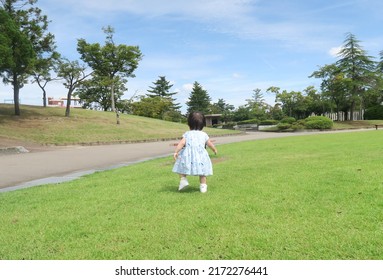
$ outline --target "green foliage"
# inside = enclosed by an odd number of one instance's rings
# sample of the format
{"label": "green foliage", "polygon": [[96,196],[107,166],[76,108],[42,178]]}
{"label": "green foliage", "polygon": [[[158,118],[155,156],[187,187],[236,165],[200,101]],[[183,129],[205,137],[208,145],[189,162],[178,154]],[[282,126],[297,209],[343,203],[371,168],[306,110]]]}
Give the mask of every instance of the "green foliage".
{"label": "green foliage", "polygon": [[20,89],[28,82],[27,78],[33,73],[39,63],[40,58],[49,56],[54,51],[55,47],[54,36],[47,32],[48,22],[47,16],[43,15],[41,9],[35,7],[37,0],[25,0],[23,1],[13,0],[3,1],[0,10],[1,31],[0,52],[0,56],[6,55],[6,59],[0,58],[0,74],[5,84],[10,84],[13,86],[15,115],[20,115],[20,108],[19,99]]}
{"label": "green foliage", "polygon": [[173,111],[178,111],[181,107],[179,103],[175,103],[175,98],[172,97],[178,92],[170,92],[170,88],[171,89],[173,85],[168,81],[167,81],[165,76],[160,76],[159,79],[154,82],[154,86],[150,86],[150,89],[148,90],[149,94],[146,95],[149,97],[160,97],[169,99],[171,101],[172,105],[170,109]]}
{"label": "green foliage", "polygon": [[234,106],[226,103],[225,100],[221,99],[219,99],[217,103],[214,103],[210,105],[209,110],[211,114],[222,114],[221,118],[222,122],[226,123],[228,122],[232,122],[233,120],[234,112],[233,114]]}
{"label": "green foliage", "polygon": [[251,124],[258,124],[259,122],[259,120],[257,119],[248,119],[250,120],[246,120],[237,122],[238,125]]}
{"label": "green foliage", "polygon": [[159,96],[152,97],[142,96],[138,101],[131,103],[132,113],[135,115],[153,118],[160,119],[162,119],[165,112],[168,112],[172,106],[172,102],[168,98],[164,98]]}
{"label": "green foliage", "polygon": [[246,99],[247,103],[246,107],[249,108],[250,116],[253,118],[260,119],[260,120],[264,119],[269,118],[269,113],[271,106],[266,103],[264,99],[262,94],[261,89],[258,88],[253,90],[252,98],[250,99]]}
{"label": "green foliage", "polygon": [[67,96],[67,104],[65,114],[66,118],[70,116],[71,104],[71,100],[75,90],[81,85],[90,74],[85,74],[86,66],[80,64],[77,60],[71,61],[67,59],[63,59],[59,62],[58,69],[58,76],[64,80],[64,86],[68,89]]}
{"label": "green foliage", "polygon": [[154,86],[150,86],[148,92],[152,94],[146,94],[150,97],[160,96],[161,97],[171,97],[176,94],[178,93],[176,92],[170,92],[170,88],[171,89],[173,85],[168,81],[167,81],[165,76],[159,76],[159,80],[158,78],[154,83],[153,81]]}
{"label": "green foliage", "polygon": [[[84,108],[94,108],[101,109],[106,111],[112,108],[111,101],[111,94],[110,89],[109,82],[102,77],[95,74],[91,79],[83,81],[76,92],[76,95],[80,98],[84,105]],[[120,78],[116,78],[116,81],[114,85],[114,92],[116,105],[119,109],[123,106],[121,99],[124,93],[127,89],[125,85],[126,80],[125,82],[124,78],[121,82]]]}
{"label": "green foliage", "polygon": [[373,107],[367,108],[364,114],[364,119],[367,120],[383,120],[383,105],[378,105]]}
{"label": "green foliage", "polygon": [[17,24],[5,10],[0,9],[0,74],[5,84],[12,83],[13,73],[25,73],[29,72],[32,64],[35,53],[27,35],[22,32],[17,25]]}
{"label": "green foliage", "polygon": [[237,124],[234,122],[228,122],[222,125],[222,129],[234,129],[234,126]]}
{"label": "green foliage", "polygon": [[[360,41],[356,39],[355,35],[348,33],[341,49],[338,55],[341,58],[333,64],[322,66],[319,70],[314,72],[310,77],[322,78],[321,88],[323,97],[330,99],[335,105],[336,112],[343,111],[348,111],[352,112],[359,108],[363,109],[363,106],[375,103],[381,94],[381,88],[379,84],[382,78],[376,68],[376,63],[371,56],[368,56],[366,52],[360,45]],[[353,120],[353,114],[351,114],[351,120]]]}
{"label": "green foliage", "polygon": [[194,82],[192,91],[190,94],[189,99],[186,103],[187,107],[188,105],[187,112],[189,113],[197,111],[207,114],[210,113],[210,103],[211,99],[207,91],[203,89],[201,85],[197,82]]}
{"label": "green foliage", "polygon": [[289,123],[281,123],[283,122],[277,124],[278,131],[279,130],[285,130],[290,129],[292,125]]}
{"label": "green foliage", "polygon": [[306,120],[304,119],[302,119],[297,121],[293,123],[292,122],[291,129],[295,131],[298,130],[303,130],[305,128]]}
{"label": "green foliage", "polygon": [[278,103],[273,106],[275,107],[270,108],[270,118],[276,120],[280,120],[282,119],[284,115],[283,112]]}
{"label": "green foliage", "polygon": [[282,123],[291,124],[297,121],[296,120],[294,117],[284,117],[280,122]]}
{"label": "green foliage", "polygon": [[95,74],[113,79],[116,75],[123,77],[132,77],[135,70],[138,66],[138,64],[142,57],[141,51],[138,46],[116,45],[113,39],[114,30],[111,26],[103,29],[106,34],[106,41],[104,46],[102,46],[98,43],[87,43],[85,39],[78,39],[77,49],[81,56],[81,59],[89,65],[95,72]]}
{"label": "green foliage", "polygon": [[263,120],[258,123],[261,125],[276,125],[278,122],[278,120],[269,119],[267,120]]}
{"label": "green foliage", "polygon": [[176,122],[186,122],[186,118],[178,111],[172,110],[171,111],[167,111],[163,113],[162,118],[162,120]]}
{"label": "green foliage", "polygon": [[307,96],[305,96],[302,92],[298,91],[291,91],[289,92],[285,90],[281,91],[283,92],[276,91],[276,102],[280,102],[282,105],[282,110],[284,114],[290,117],[300,118],[304,118],[305,117],[309,114],[308,109],[309,100]]}
{"label": "green foliage", "polygon": [[333,121],[330,118],[322,116],[312,116],[305,119],[305,127],[308,129],[331,129],[333,125]]}
{"label": "green foliage", "polygon": [[251,119],[250,109],[248,107],[244,106],[240,106],[234,111],[233,116],[233,120],[238,122],[239,121],[243,121]]}
{"label": "green foliage", "polygon": [[111,106],[112,112],[116,109],[115,104],[116,102],[115,89],[120,82],[125,81],[123,78],[134,77],[134,72],[138,66],[139,61],[142,59],[142,54],[138,46],[130,46],[122,44],[116,45],[113,39],[114,31],[112,27],[109,26],[103,29],[106,35],[106,41],[104,46],[102,46],[98,43],[89,43],[84,39],[79,39],[77,45],[77,49],[81,56],[81,59],[93,69],[93,74],[101,77],[104,81],[104,85],[108,86],[110,90]]}

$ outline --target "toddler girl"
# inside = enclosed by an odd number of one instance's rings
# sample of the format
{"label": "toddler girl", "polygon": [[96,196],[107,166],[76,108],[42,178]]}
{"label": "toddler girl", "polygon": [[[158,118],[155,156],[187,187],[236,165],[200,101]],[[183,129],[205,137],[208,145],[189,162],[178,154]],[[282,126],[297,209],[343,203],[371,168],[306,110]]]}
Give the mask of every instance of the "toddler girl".
{"label": "toddler girl", "polygon": [[200,190],[203,194],[207,191],[206,176],[213,174],[212,165],[208,152],[205,150],[207,145],[216,155],[217,150],[206,133],[202,131],[203,127],[206,126],[206,120],[204,115],[199,112],[194,112],[189,114],[188,119],[188,124],[190,131],[185,132],[182,139],[176,147],[174,155],[175,163],[172,171],[180,175],[179,191],[187,187],[189,184],[186,177],[188,175],[195,175],[200,177]]}

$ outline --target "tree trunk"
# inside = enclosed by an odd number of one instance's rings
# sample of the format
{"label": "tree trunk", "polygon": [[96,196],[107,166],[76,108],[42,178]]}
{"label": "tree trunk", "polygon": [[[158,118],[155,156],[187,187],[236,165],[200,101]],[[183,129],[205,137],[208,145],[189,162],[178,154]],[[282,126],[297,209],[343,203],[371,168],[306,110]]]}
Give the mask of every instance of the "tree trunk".
{"label": "tree trunk", "polygon": [[14,74],[13,80],[14,98],[14,104],[15,114],[16,116],[20,116],[20,111],[19,96],[20,86],[18,80],[18,78],[16,74]]}
{"label": "tree trunk", "polygon": [[45,88],[42,88],[43,92],[43,107],[47,107],[47,103],[46,92]]}
{"label": "tree trunk", "polygon": [[114,113],[116,110],[115,105],[114,90],[114,83],[112,83],[111,86],[111,109]]}
{"label": "tree trunk", "polygon": [[71,99],[72,94],[73,90],[71,87],[68,91],[67,98],[67,103],[66,108],[65,117],[70,117],[70,113]]}
{"label": "tree trunk", "polygon": [[350,121],[353,121],[354,119],[354,115],[353,117],[354,113],[355,101],[352,101],[350,109]]}
{"label": "tree trunk", "polygon": [[120,115],[118,109],[116,109],[116,121],[119,126],[120,123]]}
{"label": "tree trunk", "polygon": [[116,122],[119,126],[120,122],[119,114],[118,110],[115,105],[115,100],[114,95],[115,97],[114,90],[114,82],[112,82],[111,87],[111,106],[112,112],[113,110],[116,114]]}

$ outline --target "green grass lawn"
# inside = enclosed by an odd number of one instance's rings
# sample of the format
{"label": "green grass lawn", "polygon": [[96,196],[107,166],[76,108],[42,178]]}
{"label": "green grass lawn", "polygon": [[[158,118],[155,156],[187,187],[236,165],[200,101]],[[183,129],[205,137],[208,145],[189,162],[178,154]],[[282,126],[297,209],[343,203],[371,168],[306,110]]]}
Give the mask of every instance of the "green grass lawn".
{"label": "green grass lawn", "polygon": [[383,259],[383,130],[302,136],[237,143],[218,146],[219,154],[212,157],[214,165],[214,175],[208,178],[209,191],[205,194],[199,193],[197,177],[190,177],[191,186],[183,192],[177,192],[178,177],[170,171],[174,161],[169,157],[90,175],[75,181],[54,185],[48,185],[0,194],[0,259],[219,259],[266,259],[270,260],[321,259]]}

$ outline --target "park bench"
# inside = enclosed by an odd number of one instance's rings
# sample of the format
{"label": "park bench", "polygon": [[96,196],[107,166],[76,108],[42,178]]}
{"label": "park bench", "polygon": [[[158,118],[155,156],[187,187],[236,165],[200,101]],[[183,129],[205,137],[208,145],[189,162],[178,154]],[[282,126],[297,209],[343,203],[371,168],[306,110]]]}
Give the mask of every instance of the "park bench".
{"label": "park bench", "polygon": [[379,126],[383,127],[383,124],[375,124],[375,126],[376,130],[377,130]]}

